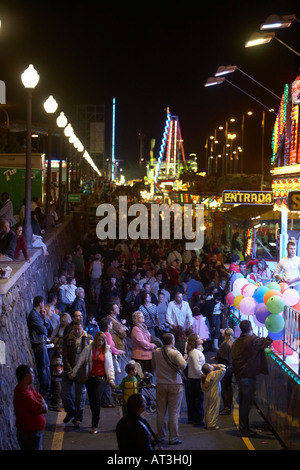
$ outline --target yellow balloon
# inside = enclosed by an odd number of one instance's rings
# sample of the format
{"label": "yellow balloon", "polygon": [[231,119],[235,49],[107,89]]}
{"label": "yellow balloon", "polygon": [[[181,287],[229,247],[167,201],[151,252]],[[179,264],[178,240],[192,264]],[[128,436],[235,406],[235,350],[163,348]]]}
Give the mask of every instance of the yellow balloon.
{"label": "yellow balloon", "polygon": [[234,307],[238,309],[239,307],[239,305],[241,301],[244,297],[243,295],[239,295],[235,297],[233,305],[234,305]]}

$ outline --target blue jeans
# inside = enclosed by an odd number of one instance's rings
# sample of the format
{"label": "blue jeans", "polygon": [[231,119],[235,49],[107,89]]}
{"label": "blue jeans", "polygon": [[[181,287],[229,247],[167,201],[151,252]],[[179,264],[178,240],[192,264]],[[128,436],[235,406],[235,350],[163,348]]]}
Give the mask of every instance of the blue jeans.
{"label": "blue jeans", "polygon": [[51,386],[51,381],[50,362],[48,353],[47,348],[45,343],[40,343],[42,344],[33,345],[33,350],[35,358],[38,376],[40,387],[40,393],[43,395],[49,394]]}
{"label": "blue jeans", "polygon": [[17,439],[21,450],[44,450],[42,449],[43,439],[43,431],[27,431],[17,430]]}
{"label": "blue jeans", "polygon": [[221,335],[220,336],[221,319],[221,315],[215,314],[213,314],[213,318],[214,330],[212,334],[212,338],[215,339],[219,339]]}
{"label": "blue jeans", "polygon": [[256,380],[255,376],[250,378],[242,378],[237,380],[239,391],[239,429],[241,432],[245,431],[249,431],[250,427],[249,426],[249,414],[254,402],[254,399],[256,387]]}
{"label": "blue jeans", "polygon": [[[80,383],[76,377],[74,380],[70,380],[64,371],[62,379],[62,389],[61,396],[63,404],[65,410],[68,415],[74,416],[74,421],[82,422],[86,399],[86,386]],[[75,394],[75,399],[74,399],[72,391],[73,387]]]}

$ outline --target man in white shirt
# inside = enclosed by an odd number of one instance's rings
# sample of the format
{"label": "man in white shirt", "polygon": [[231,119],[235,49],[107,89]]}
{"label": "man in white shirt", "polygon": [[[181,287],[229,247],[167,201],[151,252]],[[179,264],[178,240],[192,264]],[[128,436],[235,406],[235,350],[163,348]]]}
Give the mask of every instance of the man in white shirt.
{"label": "man in white shirt", "polygon": [[166,314],[166,321],[174,326],[181,326],[185,329],[188,326],[193,326],[194,321],[191,309],[188,302],[183,300],[183,293],[177,292],[175,296],[174,301],[169,302]]}
{"label": "man in white shirt", "polygon": [[296,244],[293,242],[288,242],[287,247],[288,256],[281,259],[278,263],[274,273],[275,278],[280,282],[284,282],[288,284],[290,288],[294,288],[300,291],[300,257],[296,256]]}

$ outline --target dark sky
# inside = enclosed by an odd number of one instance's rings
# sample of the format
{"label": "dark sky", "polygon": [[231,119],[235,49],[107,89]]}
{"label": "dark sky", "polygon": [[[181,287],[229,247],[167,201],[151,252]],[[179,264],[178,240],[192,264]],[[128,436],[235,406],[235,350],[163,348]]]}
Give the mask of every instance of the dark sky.
{"label": "dark sky", "polygon": [[[186,154],[196,153],[202,163],[205,159],[204,140],[213,132],[214,128],[233,114],[238,117],[249,107],[261,112],[263,108],[228,84],[204,89],[205,81],[215,73],[219,65],[235,65],[279,95],[283,92],[284,83],[291,83],[298,74],[300,61],[298,57],[276,41],[264,46],[248,49],[243,46],[251,33],[259,30],[260,24],[272,13],[287,15],[294,13],[300,18],[300,1],[271,1],[195,2],[187,1],[175,6],[169,2],[128,3],[121,7],[107,7],[107,1],[61,1],[1,0],[0,5],[2,28],[0,34],[0,78],[6,82],[10,118],[26,116],[26,98],[20,76],[31,62],[40,73],[40,81],[34,93],[33,119],[44,120],[43,102],[51,93],[59,103],[59,110],[72,117],[76,104],[106,104],[109,131],[111,102],[115,96],[117,104],[116,157],[134,165],[138,162],[139,152],[138,132],[146,135],[145,146],[148,153],[151,138],[155,138],[157,153],[160,146],[166,115],[165,110],[168,106],[173,114],[179,116]],[[279,101],[256,85],[237,71],[229,79],[269,106],[278,107]],[[300,52],[300,23],[294,22],[289,29],[279,30],[275,35]],[[268,115],[267,124],[269,133],[274,120]]]}

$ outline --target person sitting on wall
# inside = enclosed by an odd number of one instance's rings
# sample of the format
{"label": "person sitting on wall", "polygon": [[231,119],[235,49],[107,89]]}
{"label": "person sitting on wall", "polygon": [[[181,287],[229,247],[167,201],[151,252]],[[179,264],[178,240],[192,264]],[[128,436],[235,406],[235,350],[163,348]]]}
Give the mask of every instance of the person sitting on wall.
{"label": "person sitting on wall", "polygon": [[14,259],[19,259],[21,250],[23,254],[25,259],[30,263],[30,259],[28,255],[26,241],[25,237],[23,234],[23,229],[22,225],[17,225],[16,229],[15,230],[17,237],[17,242],[14,254]]}
{"label": "person sitting on wall", "polygon": [[3,220],[1,224],[0,241],[0,261],[13,261],[15,250],[17,243],[17,235],[11,230],[10,225],[8,220]]}

